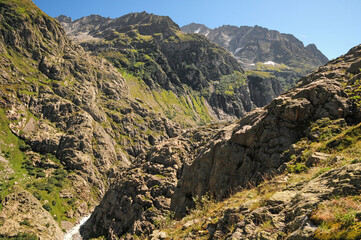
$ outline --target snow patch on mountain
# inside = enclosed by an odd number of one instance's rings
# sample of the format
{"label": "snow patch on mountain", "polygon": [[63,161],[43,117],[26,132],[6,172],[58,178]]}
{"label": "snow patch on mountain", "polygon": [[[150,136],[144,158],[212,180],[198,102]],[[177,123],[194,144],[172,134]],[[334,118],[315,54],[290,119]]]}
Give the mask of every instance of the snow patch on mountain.
{"label": "snow patch on mountain", "polygon": [[242,48],[238,48],[234,51],[234,55],[239,52]]}
{"label": "snow patch on mountain", "polygon": [[263,63],[266,65],[270,65],[274,66],[278,63],[276,63],[272,61],[268,61]]}
{"label": "snow patch on mountain", "polygon": [[201,27],[198,28],[198,29],[193,32],[197,34],[201,31]]}

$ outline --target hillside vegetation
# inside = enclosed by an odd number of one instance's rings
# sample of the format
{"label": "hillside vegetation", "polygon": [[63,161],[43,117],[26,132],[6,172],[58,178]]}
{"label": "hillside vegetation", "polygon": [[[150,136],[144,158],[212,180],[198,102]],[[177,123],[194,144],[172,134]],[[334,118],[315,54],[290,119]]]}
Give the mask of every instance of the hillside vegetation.
{"label": "hillside vegetation", "polygon": [[[130,14],[114,20],[93,15],[76,21],[62,19],[68,26],[67,32],[73,39],[83,37],[81,46],[71,41],[58,21],[46,15],[29,0],[0,0],[0,239],[63,239],[65,232],[76,224],[78,220],[92,213],[90,219],[80,228],[84,239],[184,238],[287,239],[360,239],[360,193],[361,165],[360,161],[361,45],[301,79],[295,87],[275,98],[282,90],[279,81],[271,76],[270,72],[287,71],[287,67],[279,66],[268,70],[269,66],[258,65],[256,69],[244,71],[227,51],[200,35],[180,33],[178,26],[169,18],[144,13]],[[245,116],[231,123],[218,120],[235,118]]]}

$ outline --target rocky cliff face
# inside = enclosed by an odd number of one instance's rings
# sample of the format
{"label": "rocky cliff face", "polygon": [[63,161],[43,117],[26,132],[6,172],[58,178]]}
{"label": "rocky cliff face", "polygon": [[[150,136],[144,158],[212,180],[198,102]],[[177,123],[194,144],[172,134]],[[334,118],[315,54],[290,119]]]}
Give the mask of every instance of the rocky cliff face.
{"label": "rocky cliff face", "polygon": [[[161,222],[157,216],[169,214],[168,210],[174,211],[176,217],[184,216],[188,210],[200,204],[196,199],[205,199],[200,196],[211,196],[216,200],[220,200],[241,188],[253,188],[263,198],[257,206],[255,200],[245,201],[242,206],[224,210],[222,217],[206,216],[184,223],[180,229],[159,231],[151,235],[155,238],[166,238],[168,233],[174,238],[187,236],[194,238],[207,236],[211,237],[256,238],[274,239],[282,236],[291,239],[311,238],[320,231],[310,214],[320,203],[347,188],[347,195],[357,194],[359,178],[359,164],[342,167],[343,164],[358,163],[352,158],[359,150],[357,137],[360,112],[358,96],[360,73],[359,67],[361,46],[357,46],[346,54],[302,79],[298,86],[278,97],[265,107],[254,110],[242,119],[218,131],[201,149],[193,155],[182,155],[186,152],[192,152],[187,145],[173,143],[156,148],[148,159],[152,164],[159,163],[161,167],[156,170],[148,165],[138,166],[126,181],[119,180],[106,195],[90,220],[82,230],[86,237],[103,235],[114,238],[123,234],[148,234],[155,228],[166,225],[167,217]],[[286,172],[290,173],[275,179],[274,185],[286,183],[291,173],[298,174],[321,163],[329,167],[316,172],[311,182],[297,182],[293,185],[273,191],[271,197],[263,196],[263,189],[274,183],[268,181],[265,185],[258,185],[263,181]],[[162,188],[164,202],[160,203],[152,194]],[[171,168],[165,168],[168,164],[167,158],[176,161]],[[187,164],[177,164],[182,157]],[[351,159],[342,163],[337,161],[344,158]],[[174,223],[167,226],[174,228],[179,223]],[[329,170],[331,165],[334,169],[322,175],[320,174]],[[173,177],[169,178],[168,172],[173,172]],[[124,215],[133,217],[125,220]],[[167,180],[162,182],[161,174]],[[250,195],[243,198],[254,198]],[[303,192],[302,198],[298,191]]]}
{"label": "rocky cliff face", "polygon": [[[236,72],[244,73],[237,61],[223,49],[199,35],[181,33],[179,27],[168,17],[159,16],[143,12],[130,14],[114,19],[103,18],[99,16],[88,16],[72,22],[64,16],[58,17],[70,38],[79,42],[86,49],[97,55],[105,57],[118,68],[125,69],[146,83],[152,92],[161,89],[169,90],[176,93],[178,99],[182,98],[189,99],[188,95],[199,96],[201,107],[197,109],[191,101],[186,104],[195,112],[201,115],[205,113],[208,119],[228,119],[242,116],[255,106],[262,106],[270,102],[256,103],[250,98],[248,80],[244,87],[231,86],[237,88],[232,92],[233,98],[226,95],[225,90],[214,92],[214,88],[227,87],[238,84],[236,78],[226,86],[222,83],[225,76],[233,76]],[[275,96],[279,95],[282,91],[279,85],[266,90],[266,95]],[[255,91],[263,94],[261,90],[257,88]],[[259,81],[269,81],[259,77]]]}
{"label": "rocky cliff face", "polygon": [[[105,60],[88,54],[79,46],[70,42],[59,23],[45,14],[30,1],[1,1],[0,20],[0,104],[1,126],[2,130],[0,143],[1,157],[9,174],[2,177],[1,198],[5,198],[6,208],[0,209],[1,215],[8,214],[16,200],[23,201],[15,196],[10,202],[5,196],[13,191],[11,187],[15,185],[25,189],[38,199],[44,208],[51,213],[62,228],[66,228],[81,216],[88,213],[92,207],[104,194],[110,179],[121,169],[129,167],[135,158],[157,142],[177,134],[177,125],[153,111],[144,102],[132,98],[124,78],[114,67]],[[13,236],[16,231],[30,233],[34,231],[21,225],[14,225],[6,219],[3,225],[12,231],[0,233]],[[11,212],[19,217],[14,221],[28,218],[29,213]],[[33,215],[40,229],[47,226],[39,226],[47,222],[36,218],[45,214]],[[59,239],[54,229],[54,236],[48,238]]]}
{"label": "rocky cliff face", "polygon": [[[314,44],[310,44],[305,47],[302,42],[290,34],[283,34],[277,31],[268,29],[258,26],[251,27],[247,26],[242,26],[238,27],[234,26],[226,25],[213,29],[208,28],[205,25],[192,23],[181,28],[182,31],[188,33],[196,33],[204,35],[210,40],[229,50],[242,64],[244,68],[255,69],[254,64],[261,63],[266,63],[270,68],[268,70],[283,82],[284,88],[289,88],[295,85],[295,81],[309,72],[326,63],[328,60],[317,48]],[[288,71],[281,70],[282,74],[278,71],[272,71],[272,67],[283,64],[289,67]]]}
{"label": "rocky cliff face", "polygon": [[184,212],[187,205],[192,202],[192,196],[202,195],[209,192],[218,199],[225,197],[232,188],[239,186],[246,187],[250,180],[256,185],[261,181],[263,176],[282,172],[282,164],[288,160],[285,153],[295,142],[301,138],[309,123],[321,118],[328,118],[333,119],[349,117],[352,106],[343,90],[340,83],[330,80],[320,80],[292,90],[275,99],[266,108],[256,110],[243,118],[237,126],[222,134],[210,144],[210,150],[199,156],[185,173],[179,183],[179,187],[173,196],[172,207],[180,216]]}

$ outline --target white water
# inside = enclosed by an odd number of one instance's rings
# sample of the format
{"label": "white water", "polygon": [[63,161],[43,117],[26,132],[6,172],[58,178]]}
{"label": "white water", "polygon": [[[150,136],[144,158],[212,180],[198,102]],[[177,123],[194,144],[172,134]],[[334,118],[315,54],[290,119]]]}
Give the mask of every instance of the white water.
{"label": "white water", "polygon": [[79,223],[72,228],[68,231],[67,232],[64,236],[64,240],[82,240],[82,238],[79,231],[81,226],[82,225],[89,219],[91,215],[88,215],[80,220]]}

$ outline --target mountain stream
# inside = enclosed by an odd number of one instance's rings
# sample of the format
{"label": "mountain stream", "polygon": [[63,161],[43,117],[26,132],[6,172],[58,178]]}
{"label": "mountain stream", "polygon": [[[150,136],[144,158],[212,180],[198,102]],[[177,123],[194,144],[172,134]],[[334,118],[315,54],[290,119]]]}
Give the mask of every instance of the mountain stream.
{"label": "mountain stream", "polygon": [[84,217],[81,219],[80,219],[79,223],[72,228],[68,231],[66,232],[64,236],[64,240],[82,240],[82,238],[79,231],[81,226],[82,225],[89,219],[91,215],[87,215],[89,216]]}

